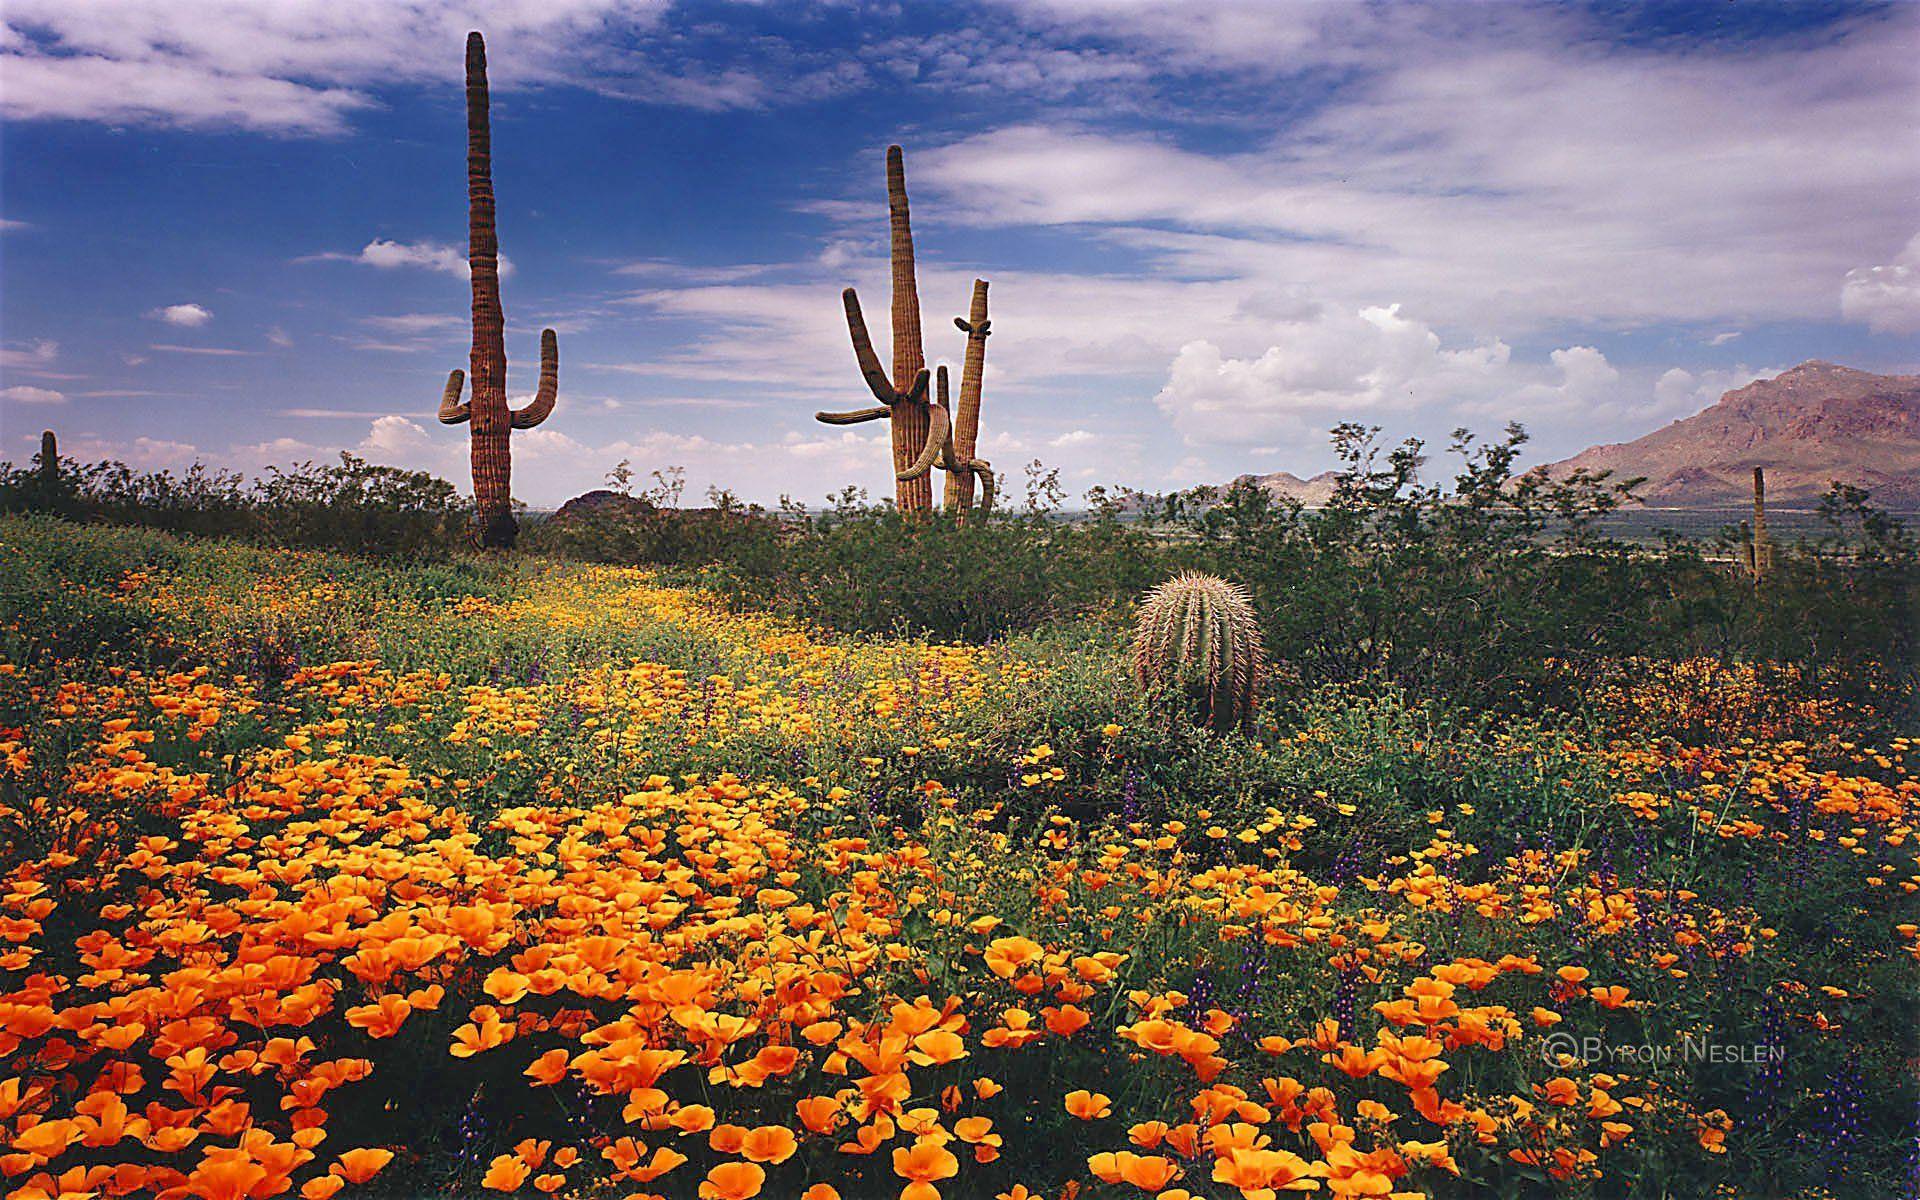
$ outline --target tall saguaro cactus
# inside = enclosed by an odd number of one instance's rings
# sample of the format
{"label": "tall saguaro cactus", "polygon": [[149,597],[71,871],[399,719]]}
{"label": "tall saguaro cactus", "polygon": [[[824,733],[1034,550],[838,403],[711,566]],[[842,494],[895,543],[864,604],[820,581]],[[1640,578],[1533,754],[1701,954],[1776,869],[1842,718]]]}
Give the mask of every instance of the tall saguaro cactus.
{"label": "tall saguaro cactus", "polygon": [[472,296],[471,402],[461,403],[463,372],[452,370],[437,415],[444,424],[469,423],[478,539],[483,548],[511,548],[519,530],[511,510],[510,430],[535,428],[551,414],[557,397],[557,336],[552,328],[542,331],[540,376],[535,398],[519,411],[507,405],[503,314],[500,297],[498,247],[491,168],[490,107],[484,39],[478,31],[469,33],[466,50],[466,89],[468,126],[469,258]]}
{"label": "tall saguaro cactus", "polygon": [[1756,584],[1768,574],[1772,564],[1772,548],[1766,524],[1764,468],[1757,466],[1753,468],[1753,515],[1750,546],[1748,551],[1749,565]]}
{"label": "tall saguaro cactus", "polygon": [[926,471],[913,471],[928,443],[932,416],[927,394],[929,379],[926,371],[902,147],[894,144],[887,149],[887,182],[891,238],[893,362],[891,376],[879,365],[854,287],[843,290],[843,301],[858,366],[880,407],[841,413],[818,412],[815,418],[825,423],[847,425],[882,419],[889,420],[896,481],[896,504],[902,511],[924,511],[932,508],[932,487]]}
{"label": "tall saguaro cactus", "polygon": [[45,430],[42,435],[40,452],[38,458],[38,477],[42,489],[49,497],[58,491],[60,483],[60,473],[56,435],[52,430]]}

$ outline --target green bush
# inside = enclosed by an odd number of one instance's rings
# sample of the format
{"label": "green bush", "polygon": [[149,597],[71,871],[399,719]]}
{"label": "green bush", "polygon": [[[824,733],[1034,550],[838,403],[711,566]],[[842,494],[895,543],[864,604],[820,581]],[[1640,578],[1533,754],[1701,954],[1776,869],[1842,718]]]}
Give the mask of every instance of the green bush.
{"label": "green bush", "polygon": [[0,462],[0,512],[43,512],[93,523],[145,526],[180,533],[234,538],[271,546],[337,550],[354,554],[414,557],[443,555],[462,543],[470,511],[453,485],[426,473],[375,465],[343,452],[338,464],[303,463],[287,468],[270,467],[266,476],[250,483],[238,474],[195,465],[183,473],[138,471],[124,463],[108,461],[83,466],[63,461],[57,486],[50,493],[37,470]]}

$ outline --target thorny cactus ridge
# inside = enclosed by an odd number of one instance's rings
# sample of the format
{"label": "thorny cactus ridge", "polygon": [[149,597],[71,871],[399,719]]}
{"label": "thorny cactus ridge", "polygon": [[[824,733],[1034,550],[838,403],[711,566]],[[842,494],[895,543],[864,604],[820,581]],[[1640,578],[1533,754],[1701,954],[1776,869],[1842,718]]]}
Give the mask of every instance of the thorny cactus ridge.
{"label": "thorny cactus ridge", "polygon": [[1150,590],[1139,607],[1131,649],[1131,665],[1135,680],[1142,690],[1172,701],[1183,700],[1193,705],[1196,722],[1222,732],[1245,725],[1252,715],[1264,660],[1258,620],[1245,588],[1210,575],[1186,571]]}
{"label": "thorny cactus ridge", "polygon": [[466,50],[466,88],[468,131],[469,259],[472,299],[471,402],[461,403],[462,371],[451,372],[437,413],[444,424],[469,423],[478,540],[484,548],[512,548],[519,530],[511,510],[510,430],[535,428],[551,414],[557,395],[557,336],[551,328],[541,334],[541,366],[536,397],[520,410],[511,410],[507,403],[503,312],[500,298],[498,245],[491,168],[490,107],[484,39],[478,31],[469,33]]}

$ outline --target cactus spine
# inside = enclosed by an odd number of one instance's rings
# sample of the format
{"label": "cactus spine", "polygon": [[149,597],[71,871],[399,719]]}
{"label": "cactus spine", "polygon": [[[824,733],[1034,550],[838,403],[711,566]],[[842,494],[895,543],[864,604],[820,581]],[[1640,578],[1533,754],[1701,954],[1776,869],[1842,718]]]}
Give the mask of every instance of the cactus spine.
{"label": "cactus spine", "polygon": [[551,414],[557,395],[557,336],[551,328],[542,332],[539,384],[535,398],[522,410],[509,409],[506,397],[506,361],[491,164],[489,97],[484,39],[479,32],[471,32],[466,47],[470,269],[472,299],[471,402],[461,403],[463,372],[451,371],[437,414],[443,424],[469,423],[478,541],[483,547],[507,549],[516,541],[518,527],[511,510],[510,430],[535,428]]}
{"label": "cactus spine", "polygon": [[890,421],[897,506],[904,511],[924,511],[932,508],[932,488],[925,471],[912,473],[926,446],[933,417],[927,395],[930,374],[926,371],[902,147],[895,145],[888,147],[886,172],[891,236],[893,362],[891,377],[880,365],[863,318],[856,290],[850,287],[843,291],[843,302],[857,363],[879,407],[840,413],[820,412],[815,418],[825,423],[847,425],[882,419]]}
{"label": "cactus spine", "polygon": [[1772,548],[1766,522],[1764,468],[1757,466],[1753,470],[1753,514],[1750,545],[1748,550],[1749,566],[1756,584],[1768,574],[1772,565]]}
{"label": "cactus spine", "polygon": [[1263,664],[1261,634],[1249,594],[1240,586],[1206,574],[1185,572],[1149,591],[1138,612],[1130,656],[1134,678],[1143,691],[1189,702],[1197,722],[1223,732],[1244,725],[1252,715]]}

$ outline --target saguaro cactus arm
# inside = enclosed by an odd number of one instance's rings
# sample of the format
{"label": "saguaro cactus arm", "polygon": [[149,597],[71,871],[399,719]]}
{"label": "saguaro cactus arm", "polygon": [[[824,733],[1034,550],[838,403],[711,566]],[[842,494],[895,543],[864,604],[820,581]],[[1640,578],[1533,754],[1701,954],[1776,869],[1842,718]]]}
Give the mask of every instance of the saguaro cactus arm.
{"label": "saguaro cactus arm", "polygon": [[542,332],[541,349],[541,368],[535,398],[523,408],[511,413],[511,426],[515,429],[529,429],[537,426],[552,413],[557,397],[557,377],[558,369],[557,336],[553,329],[547,329]]}
{"label": "saguaro cactus arm", "polygon": [[898,395],[892,379],[880,364],[863,317],[856,289],[849,287],[843,290],[843,303],[858,367],[875,398],[883,405],[890,405],[896,402]]}
{"label": "saguaro cactus arm", "polygon": [[952,451],[951,422],[948,407],[948,372],[945,365],[940,365],[937,375],[938,381],[937,402],[929,406],[929,435],[920,455],[912,465],[896,474],[897,480],[908,481],[926,476],[938,461],[943,469],[950,471],[956,469]]}
{"label": "saguaro cactus arm", "polygon": [[891,417],[895,405],[906,403],[925,403],[930,373],[923,367],[917,371],[905,393],[897,391],[891,378],[881,366],[866,326],[855,289],[850,287],[843,290],[843,300],[851,340],[859,369],[871,392],[880,403],[880,407],[840,412],[823,411],[815,414],[817,420],[827,424],[848,425]]}
{"label": "saguaro cactus arm", "polygon": [[437,413],[438,419],[443,424],[458,424],[469,420],[471,416],[471,405],[460,400],[465,380],[465,371],[455,369],[450,372]]}
{"label": "saguaro cactus arm", "polygon": [[936,402],[929,409],[929,436],[920,456],[910,467],[897,473],[897,478],[906,481],[926,476],[936,464],[949,474],[949,479],[965,476],[971,484],[977,477],[982,489],[982,513],[990,512],[994,493],[994,478],[990,463],[976,457],[960,455],[955,444],[954,425],[949,412],[949,379],[947,366],[942,365],[938,368]]}
{"label": "saguaro cactus arm", "polygon": [[852,425],[874,420],[887,419],[892,411],[887,405],[844,412],[819,411],[815,415],[815,419],[823,423],[835,425]]}

